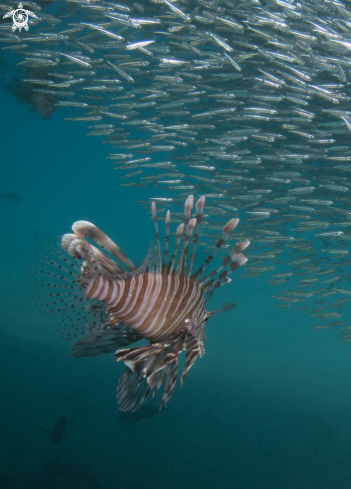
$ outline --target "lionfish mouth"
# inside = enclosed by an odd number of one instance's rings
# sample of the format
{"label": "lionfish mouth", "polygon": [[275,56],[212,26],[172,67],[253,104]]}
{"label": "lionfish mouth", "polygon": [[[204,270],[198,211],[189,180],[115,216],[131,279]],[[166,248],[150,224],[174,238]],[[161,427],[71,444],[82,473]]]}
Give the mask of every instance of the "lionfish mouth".
{"label": "lionfish mouth", "polygon": [[[230,282],[229,274],[246,263],[248,259],[241,253],[250,245],[249,241],[239,242],[221,264],[206,276],[204,272],[238,224],[240,219],[232,219],[223,227],[222,234],[212,252],[194,273],[193,269],[205,200],[203,195],[196,203],[196,212],[193,218],[193,196],[189,195],[185,202],[185,220],[177,229],[173,254],[169,254],[170,210],[166,214],[165,225],[164,252],[161,251],[156,205],[152,202],[151,209],[156,235],[156,244],[151,246],[143,264],[138,269],[120,248],[105,233],[88,221],[77,221],[72,225],[73,233],[63,235],[61,243],[63,249],[73,258],[72,263],[56,254],[56,259],[49,264],[60,269],[60,273],[44,272],[52,278],[67,280],[63,275],[64,269],[71,277],[74,271],[74,283],[83,296],[78,302],[84,304],[85,324],[83,330],[89,330],[87,334],[73,345],[71,351],[73,357],[88,357],[114,352],[116,360],[125,362],[125,369],[119,381],[116,395],[121,411],[135,411],[144,403],[151,393],[155,395],[165,380],[165,385],[160,409],[167,404],[174,390],[178,374],[178,357],[185,350],[186,362],[181,378],[181,385],[198,356],[204,353],[203,342],[205,338],[204,326],[209,317],[219,312],[231,309],[236,305],[232,303],[209,313],[205,308],[206,302],[215,289]],[[146,339],[149,345],[120,349],[131,345],[142,339]],[[64,300],[59,299],[60,308],[64,310]],[[110,253],[116,260],[111,259],[102,249]],[[55,287],[72,288],[66,285],[55,285]],[[66,264],[57,263],[57,258],[62,259]],[[94,242],[99,248],[86,239]],[[78,260],[79,266],[74,265]]]}

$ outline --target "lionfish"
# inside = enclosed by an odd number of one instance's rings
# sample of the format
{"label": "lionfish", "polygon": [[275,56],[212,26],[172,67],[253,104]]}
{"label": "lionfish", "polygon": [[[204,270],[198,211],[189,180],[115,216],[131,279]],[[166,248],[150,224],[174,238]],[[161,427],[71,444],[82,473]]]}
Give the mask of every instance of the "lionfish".
{"label": "lionfish", "polygon": [[[178,357],[185,349],[186,361],[181,378],[181,385],[198,356],[204,355],[205,323],[210,317],[219,312],[233,309],[236,304],[230,303],[219,309],[210,312],[205,309],[206,303],[215,289],[230,282],[229,274],[246,263],[247,259],[241,252],[249,246],[249,241],[239,242],[231,252],[217,268],[204,277],[205,270],[238,224],[240,219],[232,219],[223,227],[222,234],[214,249],[197,271],[193,272],[194,263],[205,200],[203,195],[196,203],[196,215],[192,219],[193,205],[193,196],[189,195],[185,202],[185,221],[177,227],[176,242],[172,254],[169,258],[170,210],[165,216],[165,244],[162,258],[158,222],[155,203],[150,204],[157,239],[151,244],[145,262],[137,269],[123,251],[104,233],[92,223],[85,221],[76,221],[72,226],[73,234],[63,234],[61,246],[74,260],[55,255],[66,263],[49,260],[49,265],[60,268],[60,272],[41,271],[52,278],[71,282],[54,286],[66,289],[66,299],[60,293],[47,295],[54,297],[62,312],[65,308],[64,303],[69,298],[83,303],[94,300],[92,304],[83,306],[96,319],[88,321],[88,334],[73,345],[71,351],[72,357],[89,357],[114,352],[117,361],[123,361],[126,366],[117,386],[117,400],[122,411],[135,411],[144,403],[151,393],[155,395],[165,380],[165,385],[160,409],[167,404],[174,390],[178,374]],[[119,349],[133,344],[142,339],[147,339],[148,345]],[[74,287],[79,288],[82,295],[81,299],[75,292]],[[109,257],[102,249],[110,253],[119,263]],[[192,237],[191,254],[188,248]],[[96,243],[100,248],[93,245],[87,238]],[[69,309],[75,305],[68,302]]]}

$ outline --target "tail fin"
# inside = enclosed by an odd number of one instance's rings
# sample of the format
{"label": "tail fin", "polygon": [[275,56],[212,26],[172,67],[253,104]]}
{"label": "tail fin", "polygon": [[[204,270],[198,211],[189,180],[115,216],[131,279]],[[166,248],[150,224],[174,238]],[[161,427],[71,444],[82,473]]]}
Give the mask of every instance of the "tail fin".
{"label": "tail fin", "polygon": [[144,378],[139,374],[133,372],[127,367],[126,367],[119,381],[117,391],[117,398],[119,405],[121,411],[136,411],[147,399],[151,390],[145,378]]}
{"label": "tail fin", "polygon": [[163,344],[151,344],[147,346],[116,351],[115,355],[117,361],[124,361],[126,367],[120,379],[117,390],[117,400],[122,411],[136,411],[146,400],[152,391],[154,396],[157,392],[166,378],[166,381],[160,409],[167,404],[171,397],[175,387],[178,371],[178,358],[182,351],[186,350],[186,363],[182,377],[182,383],[198,355],[202,350],[202,343],[186,331],[182,331],[171,343]]}

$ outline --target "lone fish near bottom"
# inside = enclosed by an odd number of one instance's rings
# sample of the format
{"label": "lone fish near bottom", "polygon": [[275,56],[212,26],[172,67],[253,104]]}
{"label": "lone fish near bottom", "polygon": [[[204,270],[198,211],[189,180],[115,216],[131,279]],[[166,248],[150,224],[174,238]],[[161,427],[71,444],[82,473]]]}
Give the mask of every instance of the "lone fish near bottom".
{"label": "lone fish near bottom", "polygon": [[51,442],[54,444],[60,441],[62,437],[69,435],[70,433],[63,434],[66,426],[66,421],[65,417],[62,416],[58,421],[54,427],[51,433],[47,430],[43,428],[42,429],[46,434],[50,435],[51,439]]}
{"label": "lone fish near bottom", "polygon": [[[88,304],[84,309],[87,318],[90,313],[95,319],[86,321],[83,331],[88,329],[88,334],[74,344],[71,351],[73,357],[89,357],[114,352],[117,361],[125,362],[125,369],[118,383],[117,400],[122,411],[135,411],[144,403],[151,393],[155,395],[165,380],[165,386],[160,409],[167,404],[174,390],[178,374],[178,357],[184,349],[186,361],[181,378],[181,385],[198,356],[204,355],[205,323],[214,314],[235,308],[235,303],[226,304],[222,309],[209,312],[204,306],[215,289],[230,282],[229,274],[246,263],[247,259],[241,252],[249,246],[249,241],[239,242],[221,264],[206,276],[205,270],[238,224],[240,219],[232,219],[223,227],[222,234],[213,251],[197,271],[193,269],[205,200],[204,195],[196,202],[196,215],[192,219],[193,205],[193,196],[189,195],[185,203],[185,221],[177,227],[176,242],[172,254],[169,258],[170,210],[166,214],[163,258],[161,251],[156,205],[152,202],[151,208],[157,239],[150,247],[144,263],[137,269],[127,256],[111,239],[92,223],[85,221],[77,221],[72,225],[73,233],[62,235],[61,247],[75,260],[62,259],[67,264],[57,263],[57,259],[49,261],[49,265],[56,268],[56,273],[41,271],[51,278],[64,280],[57,285],[61,293],[46,295],[57,298],[56,303],[62,309],[73,307],[72,300]],[[148,340],[149,345],[122,349],[117,348],[130,345],[142,339]],[[82,297],[71,289],[78,286]],[[119,263],[110,258],[102,249],[110,253]],[[74,280],[64,277],[64,273],[69,276],[75,275]],[[100,248],[89,242],[87,238],[95,242]],[[79,267],[75,265],[77,259]]]}

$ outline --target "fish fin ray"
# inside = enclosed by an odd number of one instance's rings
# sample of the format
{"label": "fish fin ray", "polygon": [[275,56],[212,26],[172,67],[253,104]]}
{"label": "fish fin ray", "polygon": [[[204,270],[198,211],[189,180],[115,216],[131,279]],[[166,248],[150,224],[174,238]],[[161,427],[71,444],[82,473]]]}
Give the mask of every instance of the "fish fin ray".
{"label": "fish fin ray", "polygon": [[117,390],[117,398],[120,410],[123,411],[134,411],[140,407],[146,400],[150,392],[150,388],[147,383],[146,379],[137,373],[131,371],[128,366],[125,369],[120,379]]}
{"label": "fish fin ray", "polygon": [[184,381],[187,376],[188,372],[196,360],[201,351],[201,348],[198,340],[192,335],[188,335],[187,337],[186,344],[186,364],[183,369],[183,373],[182,374],[180,384],[182,388]]}
{"label": "fish fin ray", "polygon": [[[159,343],[141,347],[131,348],[124,350],[118,350],[115,354],[117,361],[124,361],[126,368],[119,381],[117,392],[117,399],[121,410],[125,411],[130,410],[137,410],[145,401],[152,391],[157,392],[161,386],[162,382],[166,377],[166,384],[162,399],[161,408],[167,404],[174,390],[177,378],[178,366],[178,357],[184,349],[187,333],[183,331],[170,343],[164,344]],[[146,396],[142,391],[147,392]]]}
{"label": "fish fin ray", "polygon": [[198,280],[207,267],[211,262],[223,245],[226,242],[230,235],[239,223],[239,218],[229,220],[223,228],[221,237],[218,241],[213,250],[200,267],[192,276]]}
{"label": "fish fin ray", "polygon": [[77,278],[80,274],[80,265],[78,259],[63,252],[57,242],[40,248],[32,255],[30,264],[28,268],[28,281],[31,294],[39,311],[46,316],[55,317],[60,336],[67,339],[77,338],[93,330],[101,328],[106,318],[106,305],[94,300],[86,300],[84,287]]}
{"label": "fish fin ray", "polygon": [[71,357],[90,357],[102,355],[114,352],[119,348],[132,344],[142,339],[142,336],[135,331],[123,324],[116,324],[116,325],[103,329],[93,331],[72,345],[71,350]]}
{"label": "fish fin ray", "polygon": [[166,382],[162,398],[162,401],[160,406],[160,410],[167,405],[174,391],[178,374],[178,357],[176,357],[176,358],[167,368]]}

